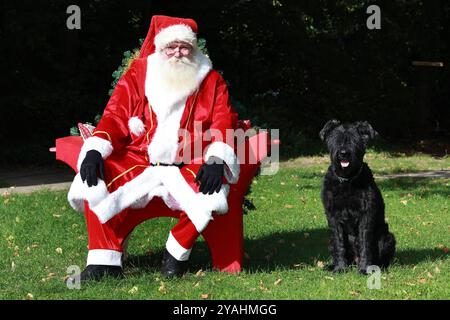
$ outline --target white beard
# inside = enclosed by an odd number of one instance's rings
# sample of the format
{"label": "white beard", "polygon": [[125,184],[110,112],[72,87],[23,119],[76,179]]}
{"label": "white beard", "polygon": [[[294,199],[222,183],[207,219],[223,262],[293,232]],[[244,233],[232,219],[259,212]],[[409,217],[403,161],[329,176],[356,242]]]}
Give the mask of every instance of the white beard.
{"label": "white beard", "polygon": [[160,161],[166,163],[173,163],[176,157],[178,148],[180,122],[185,106],[187,98],[198,88],[205,77],[211,69],[211,60],[200,52],[196,50],[191,59],[166,59],[158,52],[153,54],[148,57],[148,61],[145,88],[145,92],[152,110],[154,111],[157,117],[158,125],[148,149],[148,153],[152,162]]}
{"label": "white beard", "polygon": [[194,55],[190,59],[186,57],[179,58],[173,57],[167,60],[161,60],[160,80],[163,88],[183,94],[190,95],[197,88],[197,81],[196,77],[199,70],[199,62],[196,56]]}
{"label": "white beard", "polygon": [[172,109],[190,95],[198,88],[201,82],[211,67],[210,60],[199,51],[195,51],[190,59],[184,57],[180,59],[173,57],[169,59],[164,58],[162,53],[157,52],[148,57],[148,66],[146,84],[146,94],[152,107],[159,117],[163,119],[170,113],[176,110]]}

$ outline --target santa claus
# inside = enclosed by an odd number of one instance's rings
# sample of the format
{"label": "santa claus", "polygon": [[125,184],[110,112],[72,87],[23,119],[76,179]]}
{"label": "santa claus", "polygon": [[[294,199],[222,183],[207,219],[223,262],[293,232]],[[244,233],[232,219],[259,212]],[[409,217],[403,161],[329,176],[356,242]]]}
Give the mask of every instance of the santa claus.
{"label": "santa claus", "polygon": [[126,240],[136,226],[149,218],[151,212],[169,208],[180,213],[180,219],[168,235],[161,270],[166,277],[183,275],[194,242],[213,217],[212,213],[226,213],[228,209],[227,199],[229,184],[237,183],[240,168],[233,146],[233,139],[226,139],[228,132],[236,127],[237,115],[230,104],[226,83],[219,73],[212,69],[211,60],[198,49],[196,36],[197,26],[194,20],[162,16],[154,16],[147,36],[141,49],[139,58],[134,61],[118,83],[92,136],[85,140],[78,161],[78,172],[69,190],[68,199],[73,208],[85,212],[89,243],[87,266],[81,274],[81,280],[100,279],[106,275],[122,277],[122,258]]}

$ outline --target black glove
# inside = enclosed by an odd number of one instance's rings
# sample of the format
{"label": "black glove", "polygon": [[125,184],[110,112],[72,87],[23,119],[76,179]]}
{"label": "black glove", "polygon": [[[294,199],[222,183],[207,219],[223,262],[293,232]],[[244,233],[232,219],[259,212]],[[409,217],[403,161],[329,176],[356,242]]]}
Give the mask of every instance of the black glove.
{"label": "black glove", "polygon": [[103,159],[99,151],[91,150],[87,152],[85,157],[81,165],[80,170],[80,175],[83,182],[86,180],[89,187],[97,185],[97,178],[99,177],[104,180],[104,166]]}
{"label": "black glove", "polygon": [[215,192],[219,192],[221,188],[222,184],[222,180],[224,171],[224,165],[222,160],[216,157],[210,157],[207,162],[202,165],[199,170],[196,177],[196,181],[200,183],[200,191],[204,194],[212,194]]}

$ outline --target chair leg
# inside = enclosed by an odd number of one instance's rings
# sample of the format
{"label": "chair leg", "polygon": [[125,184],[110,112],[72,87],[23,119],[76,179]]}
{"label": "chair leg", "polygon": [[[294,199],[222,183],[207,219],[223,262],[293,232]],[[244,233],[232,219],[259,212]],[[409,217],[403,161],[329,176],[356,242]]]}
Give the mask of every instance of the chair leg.
{"label": "chair leg", "polygon": [[220,270],[220,271],[232,273],[240,272],[242,268],[243,252],[243,221],[241,201],[238,206],[230,206],[228,214],[222,215],[214,215],[214,220],[210,222],[207,228],[202,234],[210,250],[212,260],[213,268]]}

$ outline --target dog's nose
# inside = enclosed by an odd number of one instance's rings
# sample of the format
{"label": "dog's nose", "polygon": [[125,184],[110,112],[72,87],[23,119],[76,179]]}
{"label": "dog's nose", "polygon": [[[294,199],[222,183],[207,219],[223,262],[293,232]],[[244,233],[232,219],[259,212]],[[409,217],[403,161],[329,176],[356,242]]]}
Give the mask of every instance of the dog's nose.
{"label": "dog's nose", "polygon": [[348,151],[346,150],[340,150],[339,154],[340,152],[340,155],[344,156],[348,154]]}

